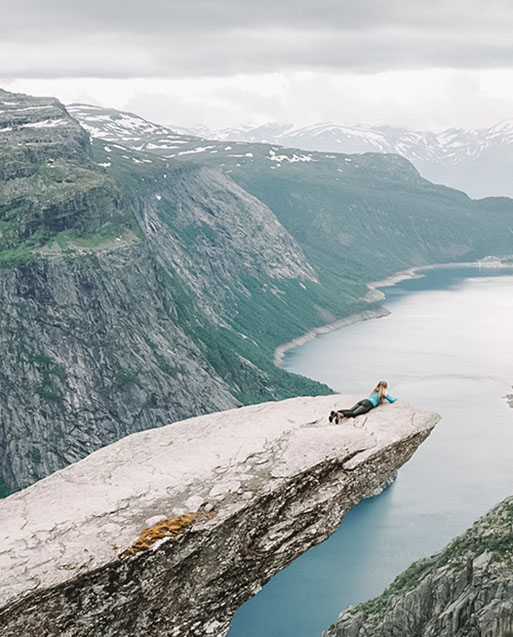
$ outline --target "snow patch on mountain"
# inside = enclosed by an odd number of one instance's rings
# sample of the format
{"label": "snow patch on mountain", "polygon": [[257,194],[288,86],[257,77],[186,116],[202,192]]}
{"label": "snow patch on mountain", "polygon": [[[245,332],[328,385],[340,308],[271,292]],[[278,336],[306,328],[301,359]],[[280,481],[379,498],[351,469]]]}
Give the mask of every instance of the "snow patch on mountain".
{"label": "snow patch on mountain", "polygon": [[346,153],[350,154],[370,152],[399,154],[411,161],[423,176],[432,181],[461,189],[473,197],[494,196],[513,196],[513,185],[510,178],[513,167],[513,120],[507,120],[491,127],[481,129],[453,128],[437,133],[426,131],[413,131],[398,127],[355,124],[322,123],[298,127],[286,124],[246,125],[231,129],[209,130],[204,127],[188,130],[188,134],[199,134],[210,139],[254,143],[267,143],[302,149],[308,151]]}
{"label": "snow patch on mountain", "polygon": [[[265,148],[260,150],[277,168],[284,162],[313,161],[332,158],[332,153],[357,154],[370,152],[398,154],[411,161],[423,177],[431,181],[460,189],[473,197],[496,196],[513,196],[513,183],[510,176],[513,171],[513,119],[482,129],[452,128],[439,132],[408,130],[400,127],[357,124],[320,123],[307,126],[294,126],[290,124],[248,124],[233,128],[213,130],[203,127],[187,129],[151,123],[133,114],[88,105],[74,104],[67,108],[92,136],[111,143],[115,141],[138,151],[148,151],[169,158],[193,156],[202,161],[206,154],[217,154],[228,158],[241,157],[246,162],[254,150],[254,144],[264,144],[274,148],[273,153]],[[227,172],[238,166],[223,166]],[[313,158],[310,153],[324,153]]]}

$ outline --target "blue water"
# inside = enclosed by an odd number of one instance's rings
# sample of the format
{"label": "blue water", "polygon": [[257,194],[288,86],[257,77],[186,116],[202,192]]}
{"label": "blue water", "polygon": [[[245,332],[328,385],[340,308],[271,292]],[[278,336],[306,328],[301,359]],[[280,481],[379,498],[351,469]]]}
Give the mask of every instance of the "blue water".
{"label": "blue water", "polygon": [[513,494],[513,412],[503,397],[513,390],[513,270],[464,268],[431,270],[421,279],[409,280],[384,290],[391,316],[352,325],[321,337],[289,352],[284,361],[284,368],[324,382],[342,393],[367,395],[380,378],[388,379],[391,394],[443,416],[432,434],[400,472],[394,484],[379,496],[361,503],[349,512],[336,533],[326,542],[308,551],[275,577],[254,598],[242,606],[235,615],[229,637],[316,637],[336,620],[339,610],[377,595],[412,561],[438,550],[505,496]]}

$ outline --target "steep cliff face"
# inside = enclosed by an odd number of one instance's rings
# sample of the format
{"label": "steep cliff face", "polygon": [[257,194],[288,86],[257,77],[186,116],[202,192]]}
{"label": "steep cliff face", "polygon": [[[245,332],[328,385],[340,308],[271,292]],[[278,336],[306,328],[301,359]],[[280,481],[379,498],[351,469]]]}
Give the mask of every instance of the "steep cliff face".
{"label": "steep cliff face", "polygon": [[[3,417],[0,444],[4,480],[9,486],[24,486],[131,432],[163,424],[172,419],[235,406],[249,396],[280,397],[280,378],[274,384],[266,368],[259,369],[255,343],[246,343],[252,334],[250,322],[240,326],[244,333],[236,331],[230,325],[252,310],[252,291],[244,286],[243,277],[269,289],[268,296],[275,297],[274,312],[280,312],[280,284],[297,278],[296,286],[315,275],[290,239],[264,207],[211,171],[187,166],[168,176],[169,188],[159,187],[160,198],[141,195],[139,214],[145,236],[144,241],[128,230],[115,239],[106,239],[91,249],[69,241],[71,256],[61,254],[56,240],[44,249],[51,256],[0,270],[0,286],[3,312],[0,316],[2,357],[0,376],[5,390],[1,399]],[[207,197],[209,189],[231,202]]]}
{"label": "steep cliff face", "polygon": [[381,406],[366,415],[338,426],[327,422],[329,410],[354,403],[355,396],[295,398],[195,418],[155,430],[137,433],[105,448],[0,502],[0,570],[11,575],[0,581],[0,632],[4,637],[100,634],[115,637],[126,635],[222,636],[227,632],[233,612],[279,570],[311,546],[323,541],[335,530],[349,508],[387,482],[429,434],[438,416],[418,411],[404,402]]}
{"label": "steep cliff face", "polygon": [[[194,293],[206,312],[215,313],[218,318],[230,313],[227,300],[234,301],[241,292],[249,297],[251,291],[244,285],[251,277],[261,285],[279,286],[282,281],[294,279],[305,283],[317,281],[317,275],[307,261],[301,248],[284,229],[267,207],[219,172],[201,166],[179,165],[156,184],[149,186],[146,198],[141,196],[143,192],[139,186],[140,206],[138,214],[143,230],[159,260],[180,277],[185,287]],[[277,287],[276,294],[281,294]]]}
{"label": "steep cliff face", "polygon": [[298,302],[313,306],[323,292],[299,245],[285,231],[271,211],[224,175],[200,166],[175,164],[91,143],[87,135],[56,100],[0,93],[1,157],[5,168],[0,185],[0,380],[3,390],[0,394],[0,493],[23,487],[125,435],[185,417],[255,401],[290,396],[298,392],[329,393],[329,388],[273,368],[272,349],[293,330],[303,331],[319,313],[314,308],[297,317]]}
{"label": "steep cliff face", "polygon": [[454,540],[441,552],[429,558],[416,562],[397,578],[382,596],[356,607],[349,608],[340,615],[336,624],[323,633],[323,637],[389,637],[407,635],[422,637],[507,637],[513,634],[513,498],[508,498],[482,518],[468,531]]}
{"label": "steep cliff face", "polygon": [[5,483],[15,486],[26,485],[133,431],[138,431],[167,422],[170,416],[192,415],[239,404],[226,384],[206,360],[199,346],[179,327],[176,314],[179,306],[158,267],[139,241],[130,246],[103,252],[83,259],[39,261],[0,271],[0,291],[3,309],[0,319],[2,361],[0,365],[2,425],[0,429],[1,461]]}
{"label": "steep cliff face", "polygon": [[361,283],[416,265],[482,258],[489,254],[503,255],[513,253],[513,239],[510,229],[513,217],[513,202],[505,197],[474,202],[463,192],[431,183],[422,177],[410,162],[398,155],[371,153],[350,155],[341,153],[304,151],[268,143],[253,143],[198,139],[146,121],[133,114],[81,105],[71,106],[73,115],[88,128],[92,136],[133,149],[143,148],[156,157],[165,157],[184,162],[192,161],[219,168],[270,208],[281,223],[303,248],[311,264],[316,267],[321,281],[327,281],[346,302]]}

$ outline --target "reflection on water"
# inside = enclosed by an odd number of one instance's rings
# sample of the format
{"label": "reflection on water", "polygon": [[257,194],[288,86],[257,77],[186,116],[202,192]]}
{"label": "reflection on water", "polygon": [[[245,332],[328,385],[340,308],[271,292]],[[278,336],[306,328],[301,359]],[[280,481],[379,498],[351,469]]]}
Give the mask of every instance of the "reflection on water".
{"label": "reflection on water", "polygon": [[391,394],[442,415],[441,422],[408,464],[402,468],[395,483],[380,496],[359,504],[345,519],[338,531],[327,541],[304,554],[272,580],[236,613],[229,637],[314,637],[335,620],[339,610],[379,594],[392,579],[414,560],[439,549],[505,496],[513,493],[513,412],[504,399],[513,382],[513,270],[461,268],[429,271],[425,278],[406,281],[385,290],[391,315],[381,319],[358,323],[318,338],[287,353],[283,367],[327,383],[339,392],[366,395],[380,377],[389,380]]}

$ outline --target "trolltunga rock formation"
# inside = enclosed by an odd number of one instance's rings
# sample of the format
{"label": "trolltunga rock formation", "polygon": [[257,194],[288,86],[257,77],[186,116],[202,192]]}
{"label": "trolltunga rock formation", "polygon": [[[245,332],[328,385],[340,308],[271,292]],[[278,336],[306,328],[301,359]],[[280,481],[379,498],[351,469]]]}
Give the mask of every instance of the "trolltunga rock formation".
{"label": "trolltunga rock formation", "polygon": [[133,434],[104,448],[0,502],[0,611],[0,634],[5,637],[24,635],[116,636],[129,635],[217,636],[226,634],[234,611],[293,559],[334,532],[347,511],[362,499],[376,492],[408,460],[439,419],[436,415],[418,411],[402,401],[379,407],[364,416],[336,425],[327,422],[329,410],[354,403],[353,396],[300,397],[192,418],[166,427]]}

